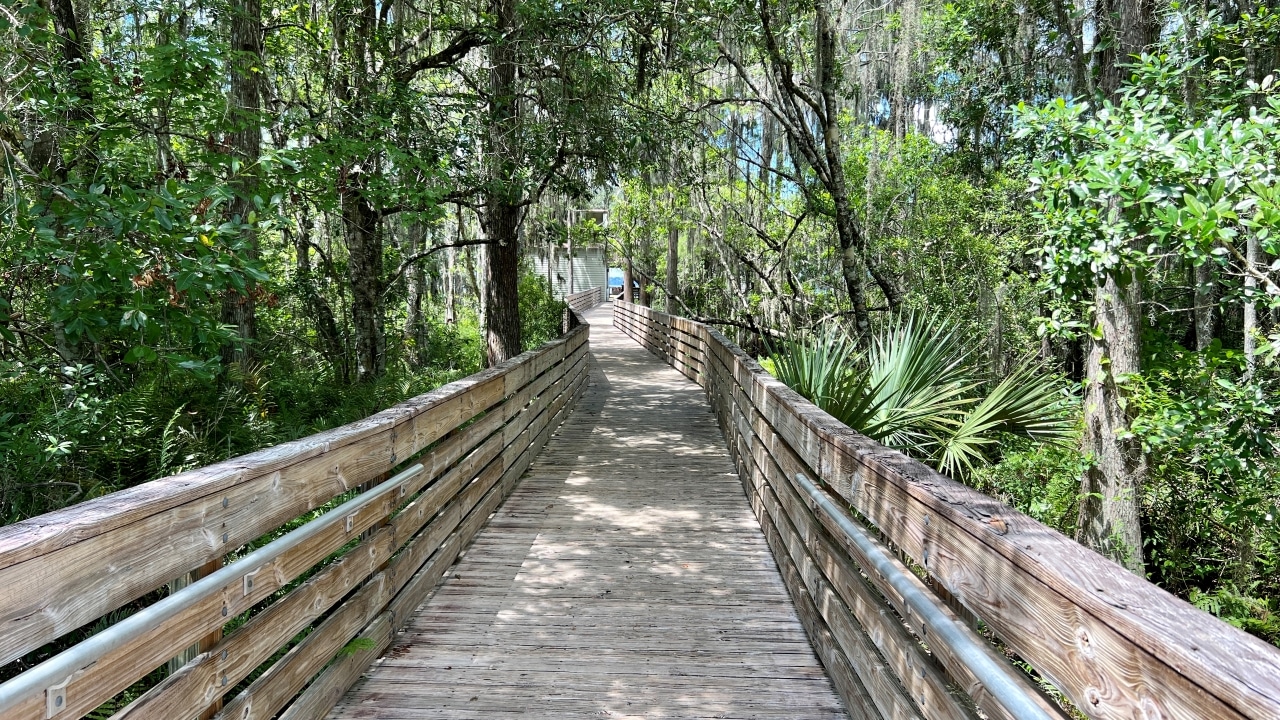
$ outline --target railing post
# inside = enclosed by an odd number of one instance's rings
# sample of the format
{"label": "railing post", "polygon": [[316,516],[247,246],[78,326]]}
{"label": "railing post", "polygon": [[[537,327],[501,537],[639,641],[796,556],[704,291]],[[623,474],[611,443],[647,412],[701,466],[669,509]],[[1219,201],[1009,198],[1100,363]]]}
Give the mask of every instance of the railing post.
{"label": "railing post", "polygon": [[[218,628],[184,650],[179,654],[168,661],[167,670],[169,675],[173,675],[199,655],[212,649],[223,638],[222,629]],[[176,593],[182,589],[215,572],[223,566],[224,558],[218,557],[168,583],[170,595]],[[198,715],[198,720],[208,720],[221,709],[222,701],[220,697]]]}

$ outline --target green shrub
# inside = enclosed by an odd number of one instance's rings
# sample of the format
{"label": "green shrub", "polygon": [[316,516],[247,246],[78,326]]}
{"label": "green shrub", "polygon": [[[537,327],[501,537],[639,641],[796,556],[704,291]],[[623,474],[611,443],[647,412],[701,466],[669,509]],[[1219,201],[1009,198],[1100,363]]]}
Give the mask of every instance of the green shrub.
{"label": "green shrub", "polygon": [[173,372],[160,365],[137,373],[126,388],[96,372],[92,366],[63,367],[0,362],[0,524],[8,524],[144,482],[298,438],[362,418],[402,401],[479,370],[481,338],[472,314],[455,325],[433,324],[431,365],[413,370],[404,363],[390,363],[387,374],[374,383],[346,384],[304,362],[232,364],[220,379],[189,372]]}
{"label": "green shrub", "polygon": [[523,350],[533,349],[550,340],[560,337],[564,311],[567,306],[564,302],[556,299],[546,279],[535,273],[527,267],[522,268],[519,286],[519,305]]}
{"label": "green shrub", "polygon": [[1003,455],[999,462],[976,470],[970,480],[973,486],[1070,537],[1075,533],[1081,477],[1087,463],[1075,445],[1042,445],[1016,436],[1003,436],[1000,443]]}
{"label": "green shrub", "polygon": [[845,424],[884,445],[900,449],[956,477],[962,477],[999,455],[1000,437],[1011,434],[1045,443],[1065,443],[1074,436],[1073,423],[1068,417],[1072,402],[1058,378],[1029,363],[1020,364],[1004,377],[988,380],[977,357],[968,350],[954,328],[948,323],[900,315],[868,339],[866,350],[861,350],[836,327],[790,340],[771,356],[778,378]]}
{"label": "green shrub", "polygon": [[1189,600],[1197,607],[1218,617],[1229,624],[1258,636],[1276,645],[1280,645],[1280,615],[1277,611],[1275,601],[1252,596],[1257,591],[1259,583],[1253,582],[1242,591],[1233,583],[1227,583],[1210,592],[1203,592],[1195,588],[1190,591]]}

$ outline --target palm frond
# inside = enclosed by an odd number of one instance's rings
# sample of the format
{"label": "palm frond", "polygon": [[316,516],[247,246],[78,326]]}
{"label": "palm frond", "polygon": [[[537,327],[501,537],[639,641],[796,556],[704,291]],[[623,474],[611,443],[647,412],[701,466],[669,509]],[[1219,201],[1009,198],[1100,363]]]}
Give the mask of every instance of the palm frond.
{"label": "palm frond", "polygon": [[977,463],[986,460],[986,451],[1002,433],[1014,434],[1043,442],[1057,443],[1066,442],[1074,437],[1074,425],[1066,411],[1066,400],[1061,383],[1036,363],[1023,363],[1000,382],[965,416],[963,421],[943,444],[938,463],[939,469],[953,475],[971,471]]}
{"label": "palm frond", "polygon": [[842,407],[849,402],[851,390],[849,382],[858,355],[853,342],[847,335],[838,330],[806,335],[785,342],[778,350],[770,349],[778,379],[823,409]]}
{"label": "palm frond", "polygon": [[872,338],[866,352],[860,352],[853,341],[837,327],[789,340],[771,354],[778,378],[846,425],[883,444],[935,463],[939,469],[957,477],[989,459],[1001,433],[1010,433],[1045,442],[1064,442],[1073,436],[1074,427],[1063,407],[1066,399],[1061,383],[1035,364],[1023,363],[985,395],[981,394],[983,372],[952,327],[940,321],[901,314]]}
{"label": "palm frond", "polygon": [[864,404],[866,413],[841,419],[864,434],[891,447],[924,451],[935,443],[934,436],[946,433],[958,424],[964,407],[973,403],[969,395],[976,385],[967,372],[966,354],[954,332],[937,322],[904,315],[897,318],[873,339],[862,374],[867,400]]}

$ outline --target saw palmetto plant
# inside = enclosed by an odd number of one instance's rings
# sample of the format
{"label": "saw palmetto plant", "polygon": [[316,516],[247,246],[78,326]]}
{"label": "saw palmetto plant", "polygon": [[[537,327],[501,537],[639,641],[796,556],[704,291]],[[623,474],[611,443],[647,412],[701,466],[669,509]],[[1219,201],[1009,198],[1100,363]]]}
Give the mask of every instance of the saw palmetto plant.
{"label": "saw palmetto plant", "polygon": [[772,349],[771,359],[780,380],[848,426],[877,441],[917,457],[954,476],[962,476],[993,458],[1001,434],[1012,434],[1045,442],[1068,443],[1076,434],[1069,410],[1072,401],[1061,381],[1034,362],[1022,362],[1003,378],[989,379],[953,329],[941,322],[903,315],[887,324],[861,349],[840,329],[834,326],[793,338]]}

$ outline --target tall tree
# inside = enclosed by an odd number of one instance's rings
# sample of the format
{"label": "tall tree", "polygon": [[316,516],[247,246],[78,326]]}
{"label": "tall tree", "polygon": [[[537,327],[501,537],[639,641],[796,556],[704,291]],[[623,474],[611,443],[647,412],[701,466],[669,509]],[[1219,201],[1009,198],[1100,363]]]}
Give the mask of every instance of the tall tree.
{"label": "tall tree", "polygon": [[[1081,449],[1092,460],[1082,475],[1077,540],[1109,556],[1139,575],[1144,571],[1142,535],[1139,507],[1140,495],[1148,473],[1147,458],[1140,439],[1130,431],[1135,410],[1127,399],[1131,392],[1127,384],[1142,372],[1142,278],[1137,270],[1122,264],[1100,278],[1093,291],[1094,330],[1090,333],[1085,368],[1084,430]],[[1098,47],[1103,55],[1099,91],[1112,101],[1118,99],[1127,66],[1154,41],[1158,27],[1150,0],[1116,0],[1112,3],[1098,2],[1095,17],[1099,31]],[[1112,199],[1111,214],[1119,216],[1119,197]],[[1137,236],[1130,242],[1143,242]]]}
{"label": "tall tree", "polygon": [[[258,192],[258,162],[261,151],[261,111],[262,39],[261,0],[235,0],[230,9],[230,85],[228,118],[230,125],[230,146],[233,152],[232,185],[235,195],[229,209],[231,216],[243,225],[246,238],[245,252],[250,260],[256,260],[259,252],[254,221],[256,216],[254,199]],[[257,335],[255,284],[250,279],[243,293],[228,293],[223,299],[222,322],[236,326],[240,341],[224,352],[224,363],[236,358],[242,362],[253,357],[253,344]]]}
{"label": "tall tree", "polygon": [[[794,163],[801,173],[794,179],[809,198],[811,206],[829,215],[835,227],[842,279],[852,307],[856,332],[865,338],[871,326],[865,279],[869,273],[883,293],[890,307],[897,307],[903,299],[894,279],[868,252],[867,238],[856,216],[845,172],[845,155],[842,146],[842,59],[838,56],[840,23],[833,16],[828,0],[819,0],[814,4],[812,19],[813,35],[811,56],[795,58],[785,44],[797,25],[804,22],[802,8],[790,6],[785,0],[759,0],[756,11],[761,62],[767,72],[767,86],[757,80],[738,52],[722,42],[721,55],[733,65],[758,102],[776,119],[786,136]],[[806,170],[816,178],[816,187],[805,180]]]}
{"label": "tall tree", "polygon": [[495,22],[494,32],[500,39],[489,46],[488,94],[489,110],[487,159],[488,163],[488,180],[485,196],[484,228],[489,242],[486,267],[486,341],[488,362],[491,366],[517,355],[522,349],[518,294],[520,213],[524,198],[522,189],[517,183],[519,150],[516,146],[518,134],[518,105],[516,79],[518,34],[516,0],[492,0],[489,11]]}

